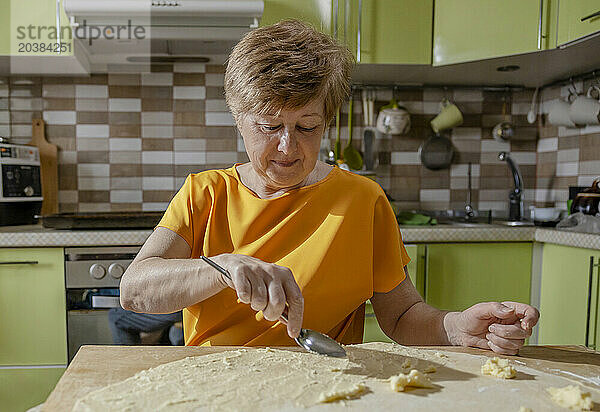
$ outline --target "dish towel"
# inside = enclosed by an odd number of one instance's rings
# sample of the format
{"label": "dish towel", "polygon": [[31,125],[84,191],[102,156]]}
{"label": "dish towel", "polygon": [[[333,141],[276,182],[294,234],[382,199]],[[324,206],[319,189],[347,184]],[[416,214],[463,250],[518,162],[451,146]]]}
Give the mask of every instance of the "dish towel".
{"label": "dish towel", "polygon": [[397,220],[398,224],[403,225],[437,225],[437,219],[426,215],[416,213],[408,212],[399,212],[397,215]]}

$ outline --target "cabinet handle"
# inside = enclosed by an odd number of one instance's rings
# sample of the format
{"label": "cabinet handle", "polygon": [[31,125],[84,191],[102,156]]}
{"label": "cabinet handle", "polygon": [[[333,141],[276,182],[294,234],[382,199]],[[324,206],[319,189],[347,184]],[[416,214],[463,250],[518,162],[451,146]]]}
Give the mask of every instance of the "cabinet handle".
{"label": "cabinet handle", "polygon": [[0,265],[34,265],[40,263],[37,261],[8,261],[4,262],[0,262]]}
{"label": "cabinet handle", "polygon": [[595,17],[600,16],[600,11],[598,11],[596,12],[591,14],[580,19],[581,23],[582,22],[586,20],[591,19]]}
{"label": "cabinet handle", "polygon": [[357,40],[357,63],[360,63],[361,59],[361,36],[362,6],[362,0],[358,0],[358,19]]}
{"label": "cabinet handle", "polygon": [[333,5],[334,10],[333,21],[333,33],[334,39],[338,40],[338,17],[339,7],[338,0],[334,0]]}
{"label": "cabinet handle", "polygon": [[58,45],[58,54],[61,54],[61,25],[60,6],[61,8],[60,0],[56,0],[56,18],[57,34],[57,38],[56,38]]}
{"label": "cabinet handle", "polygon": [[[590,255],[590,261],[588,283],[587,310],[586,321],[586,325],[585,346],[589,348],[589,334],[590,330],[591,310],[591,302],[592,288],[594,269],[596,267],[600,267],[600,263],[594,265],[594,257]],[[595,318],[597,318],[597,307],[595,313]],[[595,345],[595,340],[596,340],[594,335],[594,347]]]}
{"label": "cabinet handle", "polygon": [[537,49],[540,50],[542,49],[542,26],[543,6],[544,0],[540,0],[539,14],[538,19],[538,32],[537,45]]}
{"label": "cabinet handle", "polygon": [[345,0],[344,15],[344,29],[343,33],[344,43],[346,45],[348,44],[347,39],[347,35],[349,22],[349,18],[350,0]]}

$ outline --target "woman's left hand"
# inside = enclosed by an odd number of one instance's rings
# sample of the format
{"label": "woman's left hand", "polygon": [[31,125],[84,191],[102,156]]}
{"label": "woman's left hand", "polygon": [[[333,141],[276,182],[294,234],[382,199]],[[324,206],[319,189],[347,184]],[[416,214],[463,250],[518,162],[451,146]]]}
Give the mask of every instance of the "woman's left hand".
{"label": "woman's left hand", "polygon": [[476,304],[462,312],[451,312],[445,315],[444,324],[450,343],[454,345],[471,346],[491,350],[498,353],[508,355],[515,355],[524,344],[525,339],[531,336],[532,328],[536,325],[540,315],[537,309],[527,304],[506,301],[508,302],[488,302]]}

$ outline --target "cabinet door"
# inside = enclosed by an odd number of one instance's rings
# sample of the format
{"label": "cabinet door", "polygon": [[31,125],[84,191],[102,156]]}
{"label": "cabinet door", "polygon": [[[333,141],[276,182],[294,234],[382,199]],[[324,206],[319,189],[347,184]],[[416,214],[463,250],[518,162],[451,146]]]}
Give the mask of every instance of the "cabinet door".
{"label": "cabinet door", "polygon": [[[73,56],[72,36],[69,23],[61,1],[57,8],[57,0],[29,0],[23,1],[11,0],[10,15],[10,47],[11,55],[18,56]],[[59,54],[60,46],[55,45],[59,41],[65,44]]]}
{"label": "cabinet door", "polygon": [[332,14],[332,0],[304,0],[300,1],[294,0],[264,0],[264,11],[260,22],[260,26],[265,26],[273,24],[283,19],[288,19],[292,18],[301,20],[311,24],[316,28],[327,34],[332,34],[331,28]]}
{"label": "cabinet door", "polygon": [[558,43],[561,44],[567,43],[600,31],[600,14],[593,17],[588,17],[600,11],[600,2],[597,0],[570,0],[559,2],[558,27]]}
{"label": "cabinet door", "polygon": [[[66,316],[63,251],[59,248],[32,248],[0,249],[0,365],[54,365],[67,363],[66,338]],[[36,263],[19,263],[21,262],[38,262]]]}
{"label": "cabinet door", "polygon": [[548,0],[505,0],[501,1],[491,0],[436,0],[434,13],[433,58],[433,65],[436,66],[531,52],[544,49],[548,46],[549,29],[555,27],[549,19],[550,5]]}
{"label": "cabinet door", "polygon": [[44,368],[0,369],[0,402],[1,410],[5,412],[21,412],[44,402],[47,398],[64,372],[65,368]]}
{"label": "cabinet door", "polygon": [[10,54],[10,12],[11,0],[0,0],[0,56],[6,56]]}
{"label": "cabinet door", "polygon": [[[433,1],[429,0],[414,1],[410,0],[362,0],[361,9],[359,9],[359,0],[338,0],[339,7],[338,16],[338,38],[345,41],[349,48],[354,54],[358,63],[371,64],[431,64]],[[360,11],[360,55],[357,51],[358,45],[359,11]],[[347,13],[345,5],[350,6]]]}
{"label": "cabinet door", "polygon": [[411,260],[407,266],[410,278],[413,284],[421,296],[424,296],[425,284],[425,274],[424,270],[425,264],[425,245],[405,245],[406,250]]}
{"label": "cabinet door", "polygon": [[[538,333],[538,344],[585,344],[588,308],[588,292],[591,287],[593,302],[589,302],[593,311],[590,315],[595,316],[597,307],[596,300],[596,284],[589,285],[590,256],[600,256],[599,251],[549,244],[544,244],[543,249],[540,300],[540,317]],[[593,280],[597,282],[597,278]]]}
{"label": "cabinet door", "polygon": [[427,65],[431,64],[432,31],[433,15],[433,0],[362,0],[360,63],[385,64],[420,64]]}
{"label": "cabinet door", "polygon": [[438,244],[428,245],[427,254],[426,282],[425,297],[427,303],[442,310],[461,311],[476,303],[486,301],[517,301],[525,303],[530,302],[532,250],[532,243],[489,243],[471,244]]}
{"label": "cabinet door", "polygon": [[[405,248],[411,260],[407,266],[410,278],[413,283],[421,295],[423,295],[424,283],[424,277],[423,264],[425,245],[406,245]],[[393,342],[381,329],[376,318],[372,305],[369,300],[367,301],[365,311],[365,322],[363,342],[372,342],[376,341],[383,342]]]}

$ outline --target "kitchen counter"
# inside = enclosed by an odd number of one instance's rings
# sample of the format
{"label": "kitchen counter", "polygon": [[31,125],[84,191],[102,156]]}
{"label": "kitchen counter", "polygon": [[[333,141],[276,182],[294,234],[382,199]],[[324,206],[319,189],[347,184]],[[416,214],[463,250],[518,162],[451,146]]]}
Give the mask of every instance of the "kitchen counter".
{"label": "kitchen counter", "polygon": [[[512,227],[490,224],[479,224],[472,227],[463,227],[451,225],[421,226],[400,226],[403,239],[406,244],[421,243],[482,242],[536,242],[549,243],[600,250],[600,235],[563,231],[549,228],[529,227]],[[47,229],[39,225],[25,225],[0,227],[0,247],[65,247],[88,246],[132,246],[141,245],[153,231],[149,229],[139,230],[63,230]]]}
{"label": "kitchen counter", "polygon": [[40,225],[29,225],[0,227],[0,247],[64,247],[87,246],[137,246],[142,245],[152,232],[152,229],[134,230],[64,230],[48,229]]}
{"label": "kitchen counter", "polygon": [[[83,346],[78,353],[44,404],[42,411],[71,410],[77,399],[94,390],[125,379],[143,370],[190,356],[196,356],[236,349],[238,347],[172,347],[160,346],[156,347],[144,346]],[[596,377],[600,374],[600,353],[579,346],[527,346],[522,349],[518,357],[510,357],[514,362],[548,373],[572,379],[580,383],[598,388]],[[474,348],[460,347],[434,347],[430,346],[423,349],[435,351],[440,350],[480,355],[491,357],[497,355],[492,352]],[[285,348],[289,350],[303,350],[299,348]]]}

